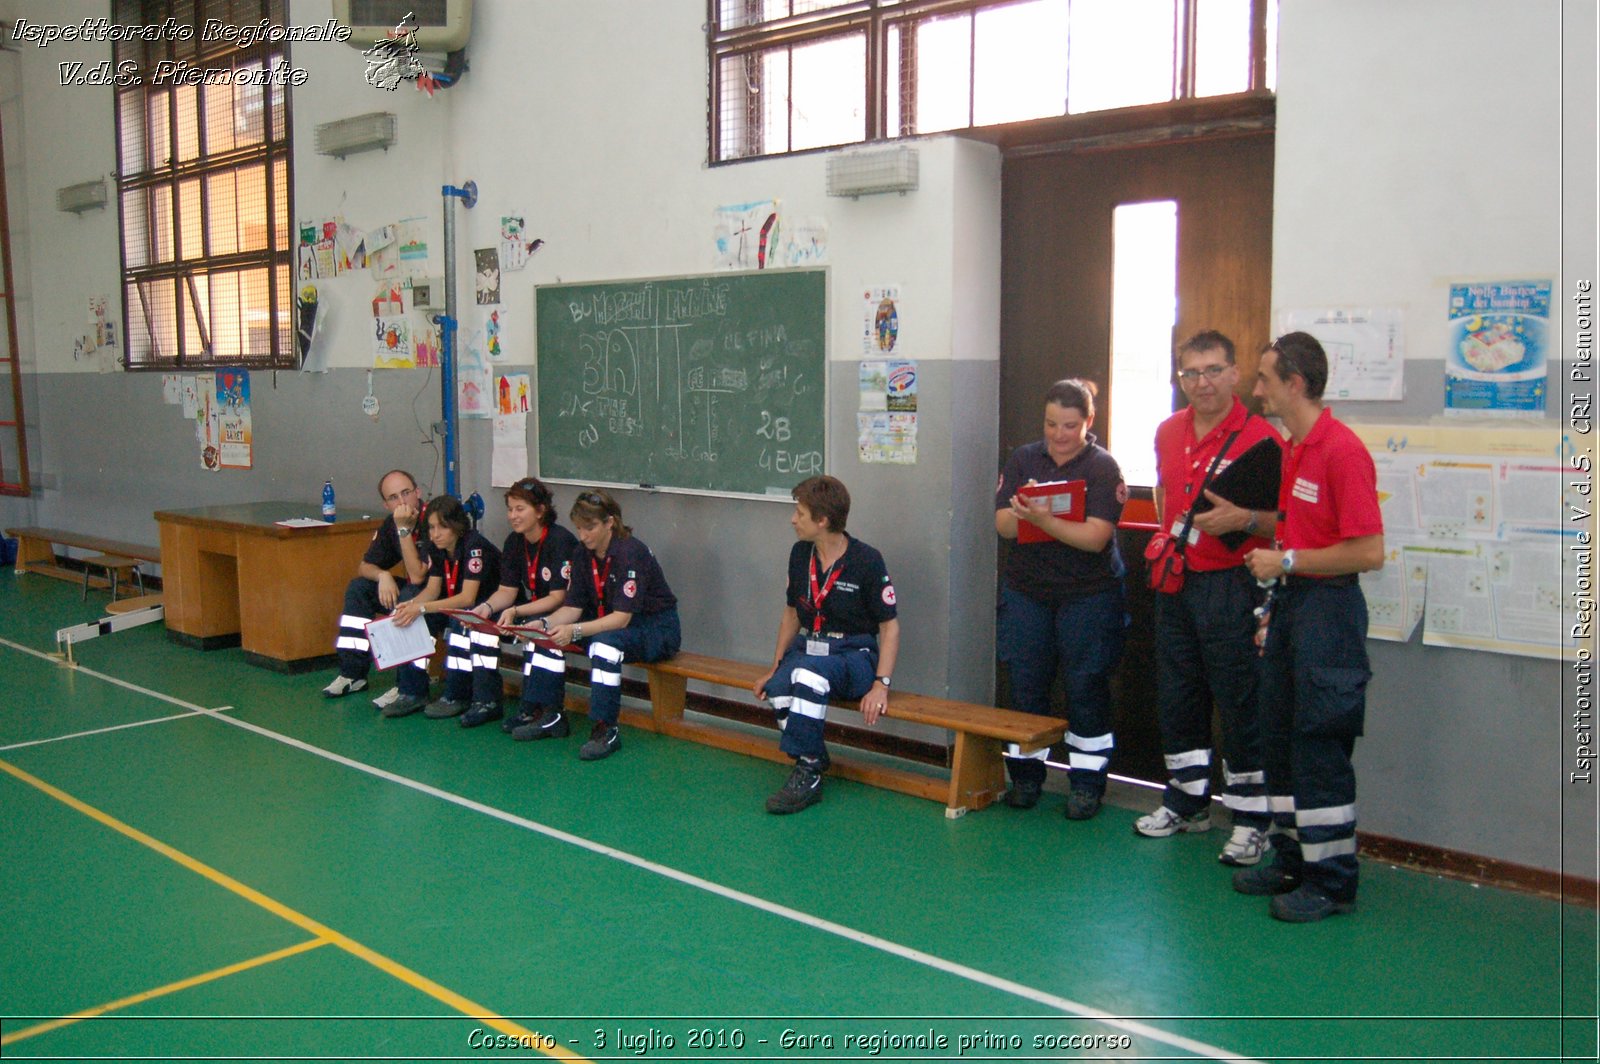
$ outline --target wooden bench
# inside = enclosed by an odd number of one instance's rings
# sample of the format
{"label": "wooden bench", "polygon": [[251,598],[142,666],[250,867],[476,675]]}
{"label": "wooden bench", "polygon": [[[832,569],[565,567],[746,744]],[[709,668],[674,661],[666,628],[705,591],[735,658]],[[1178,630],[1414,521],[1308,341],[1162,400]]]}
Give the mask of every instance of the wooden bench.
{"label": "wooden bench", "polygon": [[60,564],[55,553],[55,546],[85,550],[96,555],[156,563],[161,561],[159,548],[39,526],[6,529],[6,534],[18,540],[18,551],[15,566],[15,573],[31,572],[76,582],[83,581],[86,587],[107,588],[112,583],[108,578],[88,575],[87,569],[72,569]]}
{"label": "wooden bench", "polygon": [[[829,774],[945,803],[945,816],[953,818],[991,804],[1006,790],[1002,746],[1013,741],[1029,752],[1063,740],[1066,728],[1064,721],[987,706],[898,691],[891,692],[886,717],[952,731],[956,737],[950,755],[948,779],[846,756],[835,756]],[[630,725],[781,763],[789,762],[773,737],[751,734],[684,718],[688,680],[747,690],[766,673],[767,667],[683,652],[669,661],[639,666],[647,673],[652,707],[650,715],[625,712]],[[835,707],[853,709],[854,703],[834,702]]]}

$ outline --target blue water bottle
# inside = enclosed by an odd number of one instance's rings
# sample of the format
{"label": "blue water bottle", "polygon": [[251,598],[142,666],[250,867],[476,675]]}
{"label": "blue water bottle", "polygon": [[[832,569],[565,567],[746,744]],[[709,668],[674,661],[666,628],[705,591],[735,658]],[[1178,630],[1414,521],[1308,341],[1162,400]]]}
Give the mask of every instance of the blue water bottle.
{"label": "blue water bottle", "polygon": [[336,518],[335,495],[331,479],[325,481],[322,491],[321,514],[323,520],[332,523]]}

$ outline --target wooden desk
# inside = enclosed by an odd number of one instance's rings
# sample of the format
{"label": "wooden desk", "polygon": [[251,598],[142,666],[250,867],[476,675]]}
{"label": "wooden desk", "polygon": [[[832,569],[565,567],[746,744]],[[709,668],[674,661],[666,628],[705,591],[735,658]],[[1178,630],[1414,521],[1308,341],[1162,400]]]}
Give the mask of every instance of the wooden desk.
{"label": "wooden desk", "polygon": [[345,589],[381,519],[341,520],[328,527],[290,528],[275,524],[277,520],[318,515],[319,505],[287,502],[263,502],[155,512],[160,532],[166,627],[174,641],[204,649],[240,645],[251,663],[290,673],[322,667],[334,660],[333,647]]}

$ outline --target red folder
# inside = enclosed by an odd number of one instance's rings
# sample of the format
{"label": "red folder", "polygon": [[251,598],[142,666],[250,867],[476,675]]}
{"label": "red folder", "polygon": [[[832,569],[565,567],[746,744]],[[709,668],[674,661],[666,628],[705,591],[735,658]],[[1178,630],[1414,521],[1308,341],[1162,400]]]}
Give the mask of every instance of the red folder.
{"label": "red folder", "polygon": [[447,609],[438,612],[455,620],[470,630],[531,643],[544,648],[564,650],[568,648],[557,645],[548,639],[548,634],[542,623],[530,625],[502,625],[466,610]]}
{"label": "red folder", "polygon": [[[1043,499],[1050,513],[1063,520],[1081,522],[1086,519],[1086,482],[1081,480],[1038,483],[1025,485],[1018,490],[1017,494],[1026,500]],[[1054,542],[1053,538],[1031,523],[1018,519],[1018,543]]]}

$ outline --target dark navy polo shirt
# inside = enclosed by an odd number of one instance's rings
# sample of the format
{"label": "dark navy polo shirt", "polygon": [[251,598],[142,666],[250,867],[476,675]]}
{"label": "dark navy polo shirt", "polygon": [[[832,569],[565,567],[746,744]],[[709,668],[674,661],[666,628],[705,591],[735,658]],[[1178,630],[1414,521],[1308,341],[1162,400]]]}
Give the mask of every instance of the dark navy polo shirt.
{"label": "dark navy polo shirt", "polygon": [[[1004,576],[1010,588],[1053,606],[1068,599],[1097,594],[1119,586],[1124,569],[1114,534],[1102,551],[1093,554],[1053,540],[1045,543],[1011,543]],[[1090,433],[1085,447],[1059,467],[1049,455],[1047,443],[1042,440],[1016,448],[1004,468],[995,497],[995,510],[1009,509],[1009,499],[1030,479],[1041,483],[1080,479],[1086,482],[1085,516],[1100,518],[1117,525],[1128,494],[1118,464]]]}
{"label": "dark navy polo shirt", "polygon": [[584,611],[585,617],[593,617],[597,611],[594,577],[596,570],[604,574],[603,592],[606,611],[645,615],[655,614],[676,607],[676,599],[657,560],[648,547],[635,537],[613,536],[604,558],[597,558],[588,550],[580,550],[574,559],[570,587],[564,605],[575,606]]}
{"label": "dark navy polo shirt", "polygon": [[[826,571],[818,564],[818,586],[824,587],[834,569],[839,569],[839,577],[821,603],[822,633],[835,636],[877,635],[881,622],[896,618],[896,595],[881,552],[846,533],[847,545],[844,554]],[[797,541],[792,548],[788,566],[787,605],[797,610],[802,634],[812,634],[817,610],[810,596],[810,563],[815,549],[810,542]]]}
{"label": "dark navy polo shirt", "polygon": [[[459,539],[453,551],[448,554],[430,546],[429,563],[429,578],[438,577],[442,582],[441,598],[448,598],[457,593],[467,580],[479,580],[478,592],[472,604],[476,606],[487,600],[498,588],[501,563],[500,551],[476,530],[471,530]],[[446,562],[452,567],[456,567],[456,587],[450,586]]]}
{"label": "dark navy polo shirt", "polygon": [[[559,524],[554,523],[547,529],[540,544],[531,544],[522,533],[512,532],[505,541],[501,554],[500,587],[518,587],[520,602],[532,602],[544,597],[554,590],[566,590],[574,571],[574,560],[586,558],[586,553],[574,534]],[[530,581],[530,563],[534,564]]]}

